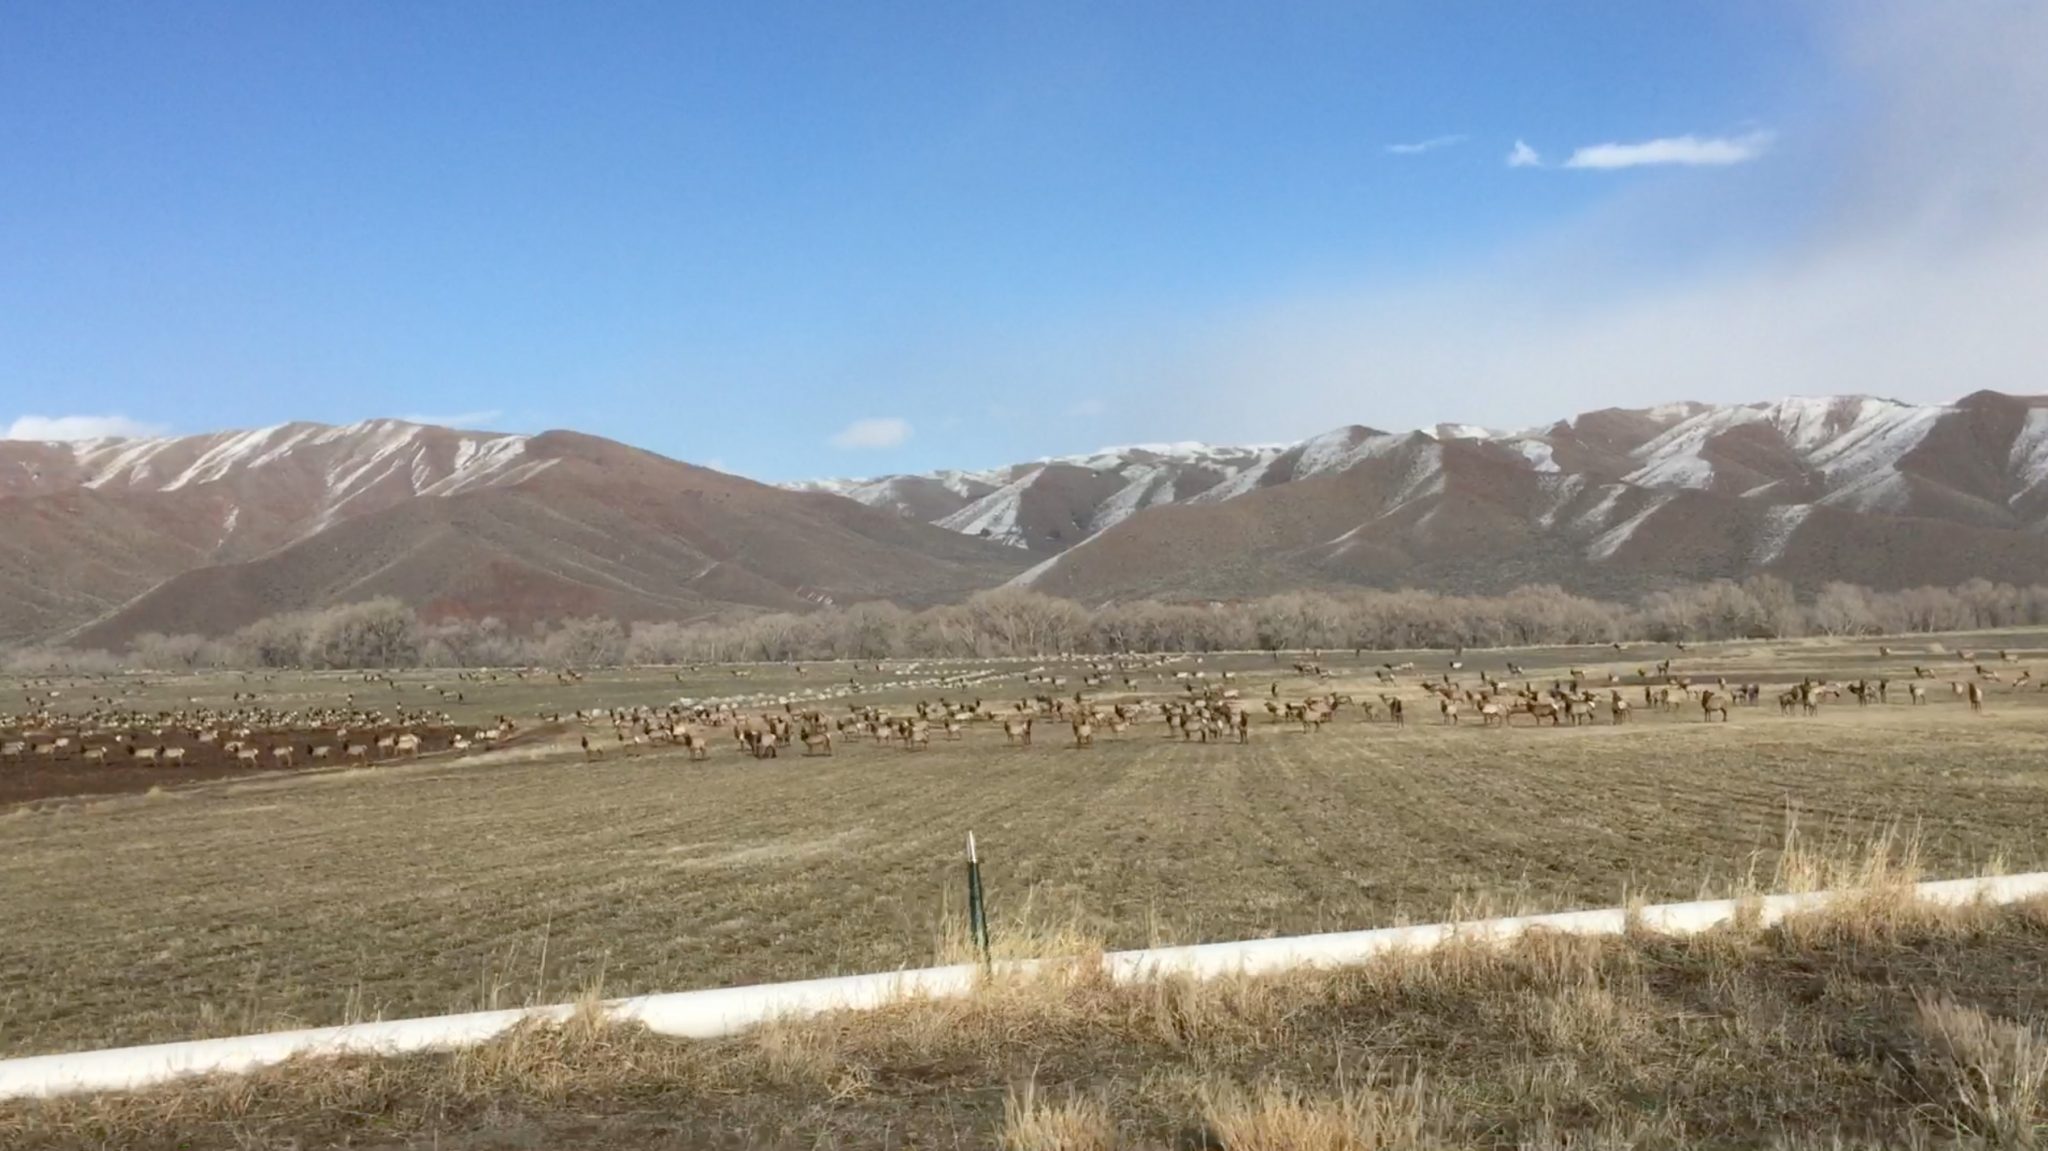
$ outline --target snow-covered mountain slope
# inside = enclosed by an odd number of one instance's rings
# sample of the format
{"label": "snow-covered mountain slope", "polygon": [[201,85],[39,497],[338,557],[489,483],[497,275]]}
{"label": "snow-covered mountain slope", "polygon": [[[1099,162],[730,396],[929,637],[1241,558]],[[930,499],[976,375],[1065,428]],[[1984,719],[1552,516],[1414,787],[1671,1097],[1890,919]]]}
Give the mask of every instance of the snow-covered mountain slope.
{"label": "snow-covered mountain slope", "polygon": [[1009,546],[1055,552],[1121,522],[1142,508],[1197,498],[1256,473],[1285,450],[1285,445],[1220,447],[1191,442],[1128,445],[980,471],[942,471],[924,475],[894,475],[862,480],[809,481],[788,485],[799,490],[827,491]]}
{"label": "snow-covered mountain slope", "polygon": [[786,491],[577,433],[486,435],[387,419],[339,427],[303,423],[199,436],[51,443],[0,442],[0,641],[56,637],[117,647],[140,630],[221,632],[263,616],[390,594],[433,616],[492,615],[513,623],[580,614],[624,618],[693,618],[729,609],[799,610],[821,603],[879,598],[918,602],[957,597],[1005,578],[1027,564],[1009,550],[838,498]]}
{"label": "snow-covered mountain slope", "polygon": [[341,426],[292,423],[247,430],[178,437],[94,439],[59,443],[0,441],[0,495],[47,494],[77,488],[109,492],[174,492],[214,487],[225,491],[257,486],[274,495],[280,485],[330,516],[342,512],[353,502],[382,492],[397,496],[445,496],[496,483],[517,482],[552,462],[529,458],[527,436],[467,432],[386,419]]}
{"label": "snow-covered mountain slope", "polygon": [[[1465,583],[1498,582],[1488,573],[1609,585],[1641,585],[1644,567],[1675,577],[1773,570],[1799,578],[1856,578],[1885,583],[1881,570],[1965,571],[1971,559],[1912,558],[1920,537],[1898,523],[1928,521],[1963,529],[2048,538],[2048,401],[1985,392],[1948,405],[1916,405],[1866,396],[1795,398],[1744,405],[1675,404],[1584,413],[1545,427],[1509,432],[1453,423],[1404,434],[1347,426],[1286,446],[1119,449],[988,472],[946,474],[998,487],[925,517],[946,528],[987,536],[1050,556],[1018,578],[1022,583],[1085,595],[1109,588],[1166,590],[1175,579],[1201,586],[1209,568],[1236,573],[1213,583],[1218,595],[1242,586],[1245,570],[1273,569],[1272,579],[1385,582],[1454,562],[1480,566],[1455,573]],[[891,477],[841,490],[882,507],[874,483],[899,492],[922,477]],[[1159,478],[1194,466],[1205,469],[1199,485]],[[1908,558],[1902,563],[1860,548],[1879,540]],[[1210,539],[1197,555],[1182,544]]]}

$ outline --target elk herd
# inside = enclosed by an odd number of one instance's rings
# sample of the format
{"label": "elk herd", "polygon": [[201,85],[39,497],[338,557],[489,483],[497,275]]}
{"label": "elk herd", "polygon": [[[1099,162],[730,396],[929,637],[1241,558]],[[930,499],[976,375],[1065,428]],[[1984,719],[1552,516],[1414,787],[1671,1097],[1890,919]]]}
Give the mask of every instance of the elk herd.
{"label": "elk herd", "polygon": [[[1260,726],[1315,734],[1347,712],[1367,722],[1407,725],[1418,709],[1439,724],[1493,727],[1628,724],[1638,714],[1698,715],[1700,723],[1729,722],[1737,709],[1761,707],[1767,696],[1765,683],[1686,673],[1669,658],[1635,667],[1633,674],[1579,667],[1540,684],[1514,661],[1505,661],[1507,678],[1469,670],[1462,651],[1440,673],[1420,674],[1413,662],[1387,662],[1371,669],[1374,691],[1333,690],[1328,683],[1339,675],[1320,658],[1296,661],[1247,693],[1240,683],[1254,672],[1166,667],[1191,657],[1077,658],[1070,673],[1033,669],[1018,676],[1025,691],[1000,703],[939,695],[897,708],[853,701],[834,712],[812,701],[782,700],[777,711],[730,702],[575,713],[589,727],[611,726],[610,738],[581,737],[585,757],[600,760],[610,747],[633,751],[657,744],[683,744],[697,760],[723,739],[744,755],[766,760],[798,747],[805,756],[827,755],[853,741],[923,752],[935,738],[953,742],[975,727],[1000,732],[1005,745],[1028,748],[1045,725],[1064,726],[1074,749],[1091,749],[1102,735],[1118,740],[1147,723],[1163,725],[1163,737],[1180,742],[1247,744]],[[1827,701],[1850,697],[1865,706],[1891,702],[1889,679],[1824,680],[1808,675],[1774,693],[1783,715],[1815,716]],[[1955,693],[1981,709],[1983,687],[1958,681]],[[938,680],[951,689],[986,684],[989,676]],[[1918,683],[1908,685],[1911,702],[1925,704],[1928,692]],[[1306,696],[1282,688],[1290,680],[1313,686]]]}
{"label": "elk herd", "polygon": [[131,710],[112,698],[91,697],[84,709],[74,713],[52,707],[60,692],[30,693],[24,712],[0,718],[0,764],[70,764],[101,767],[119,765],[172,768],[211,767],[286,769],[329,763],[366,763],[419,756],[428,752],[464,749],[509,736],[515,726],[505,718],[488,730],[454,723],[446,713],[418,709],[345,706],[291,709],[257,706],[255,693],[235,693],[236,705],[224,708],[195,705],[152,711]]}
{"label": "elk herd", "polygon": [[[1260,726],[1315,735],[1348,711],[1365,721],[1407,726],[1417,713],[1446,727],[1628,725],[1636,715],[1697,713],[1703,723],[1728,722],[1735,710],[1761,706],[1766,685],[1686,672],[1668,658],[1626,672],[1578,667],[1541,683],[1514,660],[1503,661],[1504,675],[1470,669],[1461,650],[1426,673],[1411,661],[1354,667],[1339,678],[1319,653],[1275,668],[1255,687],[1241,686],[1254,671],[1204,668],[1204,656],[1072,657],[1067,671],[1005,669],[995,664],[912,680],[917,664],[900,665],[895,680],[870,686],[896,695],[937,687],[937,697],[893,706],[847,698],[865,690],[858,676],[778,699],[762,696],[538,713],[540,736],[573,731],[586,761],[662,748],[681,749],[691,762],[709,759],[719,744],[756,760],[830,756],[848,744],[891,745],[913,753],[962,739],[970,730],[1000,731],[1006,746],[1029,747],[1042,726],[1064,726],[1074,749],[1093,748],[1099,736],[1122,740],[1145,724],[1161,725],[1163,737],[1183,743],[1249,744]],[[359,703],[351,690],[341,707],[261,707],[258,692],[235,692],[233,707],[188,706],[156,711],[131,709],[112,696],[90,695],[82,711],[59,711],[61,691],[44,682],[17,716],[0,715],[0,765],[40,762],[289,769],[337,762],[364,763],[485,749],[511,738],[521,727],[502,714],[488,727],[456,724],[445,710]],[[1783,716],[1810,716],[1846,696],[1864,707],[1891,703],[1899,686],[1912,707],[1928,705],[1937,670],[1917,664],[1910,680],[1802,678],[1771,691]],[[2008,650],[1994,667],[1968,651],[1958,653],[1969,673],[1949,680],[1950,694],[1981,712],[1991,686],[2017,693],[2035,683]],[[501,678],[497,672],[463,672],[471,691]],[[579,671],[550,672],[557,687],[582,684]],[[373,672],[356,678],[404,691],[398,679]],[[463,702],[462,690],[426,685],[445,702]],[[542,678],[532,669],[504,674],[522,680]],[[735,668],[733,678],[751,678],[752,668]],[[1004,679],[1023,690],[1003,693]]]}

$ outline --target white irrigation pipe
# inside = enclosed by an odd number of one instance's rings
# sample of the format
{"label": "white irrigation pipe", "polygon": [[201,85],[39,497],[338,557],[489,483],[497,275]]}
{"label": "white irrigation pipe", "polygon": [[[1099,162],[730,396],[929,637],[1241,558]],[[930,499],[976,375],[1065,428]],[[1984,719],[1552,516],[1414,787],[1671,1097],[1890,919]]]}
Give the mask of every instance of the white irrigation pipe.
{"label": "white irrigation pipe", "polygon": [[[193,1075],[242,1073],[295,1058],[358,1054],[388,1055],[480,1045],[523,1023],[570,1019],[577,1007],[564,1005],[379,1022],[0,1061],[0,1099],[141,1088]],[[1199,977],[1351,964],[1388,953],[1428,951],[1453,939],[1508,941],[1536,928],[1580,935],[1620,935],[1633,921],[1645,929],[1670,934],[1694,934],[1737,919],[1744,901],[1720,900],[1551,914],[1111,953],[1103,958],[1111,978],[1122,983],[1175,974]],[[659,1034],[700,1039],[731,1035],[772,1019],[877,1007],[915,997],[963,997],[977,985],[981,970],[973,964],[755,986],[651,995],[607,1001],[602,1006],[611,1022],[636,1022]],[[1918,899],[1933,904],[2010,903],[2048,895],[2048,872],[1921,883],[1914,889]],[[1763,925],[1795,913],[1820,909],[1845,892],[1764,896],[1749,903]],[[1026,972],[1037,965],[1026,960],[1007,969]]]}

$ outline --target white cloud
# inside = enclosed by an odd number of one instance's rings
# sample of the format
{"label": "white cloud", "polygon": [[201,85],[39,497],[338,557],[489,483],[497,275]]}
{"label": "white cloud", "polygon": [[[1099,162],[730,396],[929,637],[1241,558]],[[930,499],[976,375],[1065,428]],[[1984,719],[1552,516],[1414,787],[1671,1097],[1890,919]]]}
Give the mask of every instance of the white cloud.
{"label": "white cloud", "polygon": [[886,449],[899,446],[911,437],[913,430],[910,422],[899,417],[870,417],[855,420],[829,438],[828,442],[834,447],[851,450]]}
{"label": "white cloud", "polygon": [[1537,151],[1520,139],[1516,139],[1513,147],[1504,159],[1508,167],[1530,167],[1541,166],[1542,162],[1540,155]]}
{"label": "white cloud", "polygon": [[75,415],[51,417],[38,415],[24,415],[17,418],[0,433],[0,440],[67,441],[100,438],[130,438],[164,435],[167,429],[116,414],[103,415]]}
{"label": "white cloud", "polygon": [[1413,143],[1398,143],[1387,145],[1384,150],[1392,155],[1415,155],[1457,145],[1464,142],[1468,138],[1464,133],[1439,136]]}
{"label": "white cloud", "polygon": [[487,409],[447,414],[428,414],[418,413],[402,415],[396,418],[409,423],[457,428],[473,428],[493,422],[503,415],[502,409]]}
{"label": "white cloud", "polygon": [[1607,170],[1656,165],[1723,166],[1749,162],[1761,156],[1773,141],[1774,134],[1767,131],[1754,131],[1738,137],[1702,137],[1691,135],[1656,139],[1635,143],[1605,143],[1576,149],[1563,165],[1568,168]]}

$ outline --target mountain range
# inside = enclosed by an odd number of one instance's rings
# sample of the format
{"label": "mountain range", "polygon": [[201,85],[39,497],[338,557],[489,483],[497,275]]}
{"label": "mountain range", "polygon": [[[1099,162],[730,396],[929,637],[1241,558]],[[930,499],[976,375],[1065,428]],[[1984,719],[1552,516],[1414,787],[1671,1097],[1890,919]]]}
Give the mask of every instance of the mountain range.
{"label": "mountain range", "polygon": [[1771,572],[1809,590],[1833,579],[1883,586],[2048,579],[2048,399],[1979,392],[1943,406],[1856,396],[1599,410],[1512,433],[1456,424],[1400,433],[1344,426],[1290,445],[1143,444],[996,468],[770,486],[572,431],[494,435],[381,419],[341,427],[302,423],[204,435],[53,443],[0,441],[0,640],[118,646],[142,631],[223,633],[265,615],[393,594],[430,617],[495,615],[517,624],[576,615],[679,620],[885,599],[919,607],[1009,583],[1094,602],[1133,596],[1240,598],[1295,587],[1411,585],[1480,593],[1544,581],[1593,595],[1631,595],[1676,582]]}
{"label": "mountain range", "polygon": [[0,442],[0,640],[59,639],[83,646],[118,646],[142,631],[222,633],[267,615],[392,594],[432,617],[494,615],[516,623],[578,615],[694,619],[745,609],[793,610],[878,597],[917,605],[957,598],[1012,576],[1030,561],[1005,548],[831,495],[784,490],[579,433],[556,431],[530,436],[472,433],[386,419],[338,427],[299,423],[212,435],[58,443]]}
{"label": "mountain range", "polygon": [[1013,583],[1086,600],[1152,595],[1231,597],[1294,586],[1407,584],[1478,593],[1544,581],[1595,594],[1626,595],[1671,582],[1774,572],[1808,589],[1836,579],[1881,586],[1955,583],[1977,576],[2023,583],[2048,576],[2048,399],[1984,391],[1947,405],[1915,405],[1865,396],[1794,398],[1746,405],[1675,404],[1589,412],[1545,426],[1509,432],[1449,424],[1403,433],[1349,425],[1291,444],[1222,449],[1199,444],[1154,444],[977,471],[803,484],[1017,548],[1037,561]]}

